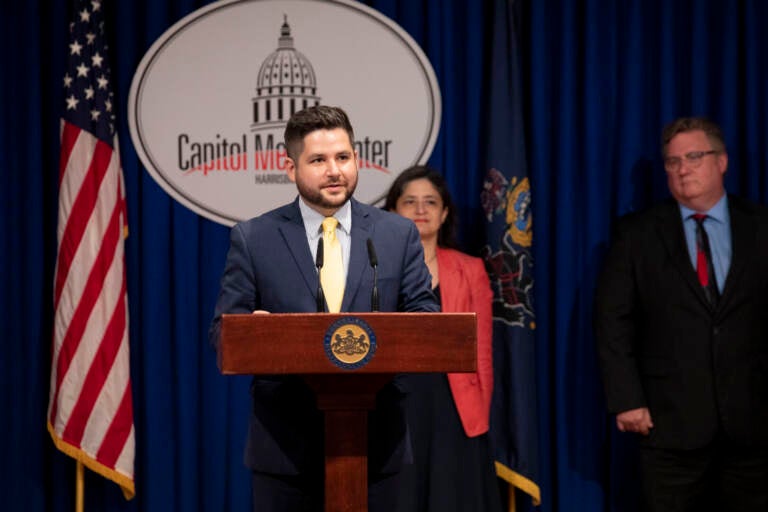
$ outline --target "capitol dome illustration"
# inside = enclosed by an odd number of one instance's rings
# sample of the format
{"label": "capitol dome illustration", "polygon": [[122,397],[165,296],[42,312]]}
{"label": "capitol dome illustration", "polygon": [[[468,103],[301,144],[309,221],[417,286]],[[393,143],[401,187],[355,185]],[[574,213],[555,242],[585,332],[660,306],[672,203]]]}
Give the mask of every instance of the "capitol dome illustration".
{"label": "capitol dome illustration", "polygon": [[290,27],[285,16],[278,41],[278,48],[263,61],[258,74],[256,91],[257,95],[253,99],[253,121],[250,129],[254,131],[284,127],[291,115],[296,111],[319,104],[321,99],[317,94],[316,75],[310,62],[303,54],[295,49]]}

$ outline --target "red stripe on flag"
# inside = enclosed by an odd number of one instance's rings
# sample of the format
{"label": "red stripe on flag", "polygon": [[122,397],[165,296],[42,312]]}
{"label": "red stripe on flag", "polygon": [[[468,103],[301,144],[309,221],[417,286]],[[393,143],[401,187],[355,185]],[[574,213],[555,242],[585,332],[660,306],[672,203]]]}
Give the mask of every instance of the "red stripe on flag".
{"label": "red stripe on flag", "polygon": [[59,184],[59,191],[66,172],[67,163],[68,163],[74,146],[81,131],[78,127],[67,122],[64,122],[61,137],[60,162]]}
{"label": "red stripe on flag", "polygon": [[82,441],[83,434],[89,418],[112,367],[123,340],[126,328],[125,300],[126,290],[124,281],[120,292],[120,296],[106,330],[82,386],[81,392],[76,403],[69,420],[62,434],[62,438],[71,443],[79,446]]}
{"label": "red stripe on flag", "polygon": [[68,326],[59,351],[58,358],[54,363],[57,369],[55,391],[52,401],[50,419],[52,424],[56,425],[56,417],[61,384],[69,368],[81,341],[91,314],[98,300],[104,283],[104,279],[114,258],[117,245],[120,241],[120,217],[121,209],[118,201],[113,206],[113,211],[98,254],[93,266],[90,271],[85,287]]}
{"label": "red stripe on flag", "polygon": [[130,379],[128,379],[122,399],[119,407],[115,414],[96,457],[100,462],[110,467],[114,467],[117,460],[121,454],[131,432],[133,423],[132,399]]}
{"label": "red stripe on flag", "polygon": [[54,294],[54,309],[58,307],[60,297],[75,255],[80,244],[87,225],[97,202],[98,194],[102,181],[109,166],[113,151],[111,147],[102,141],[98,140],[95,146],[92,159],[84,181],[73,205],[59,246],[58,263]]}

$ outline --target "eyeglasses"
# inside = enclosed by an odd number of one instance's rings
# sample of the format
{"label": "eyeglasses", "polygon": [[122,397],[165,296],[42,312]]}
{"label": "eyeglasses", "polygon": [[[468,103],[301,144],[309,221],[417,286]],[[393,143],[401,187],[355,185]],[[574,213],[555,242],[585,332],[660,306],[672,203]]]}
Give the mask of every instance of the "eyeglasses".
{"label": "eyeglasses", "polygon": [[716,154],[720,152],[717,150],[709,150],[707,151],[699,151],[689,152],[682,157],[668,157],[664,159],[664,166],[667,172],[676,172],[680,170],[683,160],[691,168],[698,168],[702,163],[704,157],[711,154]]}

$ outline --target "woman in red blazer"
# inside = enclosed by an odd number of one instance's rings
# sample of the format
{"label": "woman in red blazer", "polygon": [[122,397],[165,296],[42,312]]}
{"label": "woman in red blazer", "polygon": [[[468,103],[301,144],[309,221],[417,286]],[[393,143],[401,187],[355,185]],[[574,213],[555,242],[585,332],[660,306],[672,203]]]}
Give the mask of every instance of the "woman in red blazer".
{"label": "woman in red blazer", "polygon": [[406,405],[414,449],[414,465],[406,469],[401,476],[400,511],[499,511],[501,507],[493,462],[488,444],[489,417],[493,382],[492,347],[492,292],[483,261],[455,249],[455,210],[443,177],[436,170],[423,166],[414,166],[402,172],[390,188],[384,208],[411,219],[419,229],[426,263],[432,276],[432,285],[444,312],[477,312],[477,372],[422,375],[411,376],[413,385]]}

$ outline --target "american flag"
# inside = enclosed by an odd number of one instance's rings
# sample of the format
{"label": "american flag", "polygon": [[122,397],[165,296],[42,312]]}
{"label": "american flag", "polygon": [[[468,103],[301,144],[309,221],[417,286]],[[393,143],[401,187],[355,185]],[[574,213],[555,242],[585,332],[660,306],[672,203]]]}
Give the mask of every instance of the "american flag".
{"label": "american flag", "polygon": [[124,187],[115,122],[115,105],[104,33],[104,12],[100,1],[77,1],[69,33],[67,70],[63,79],[65,101],[61,121],[61,146],[59,176],[58,251],[54,285],[54,309],[53,345],[48,417],[48,428],[57,447],[92,470],[119,484],[128,499],[134,496],[134,431],[129,359],[128,313],[125,267],[124,239],[127,232]]}

